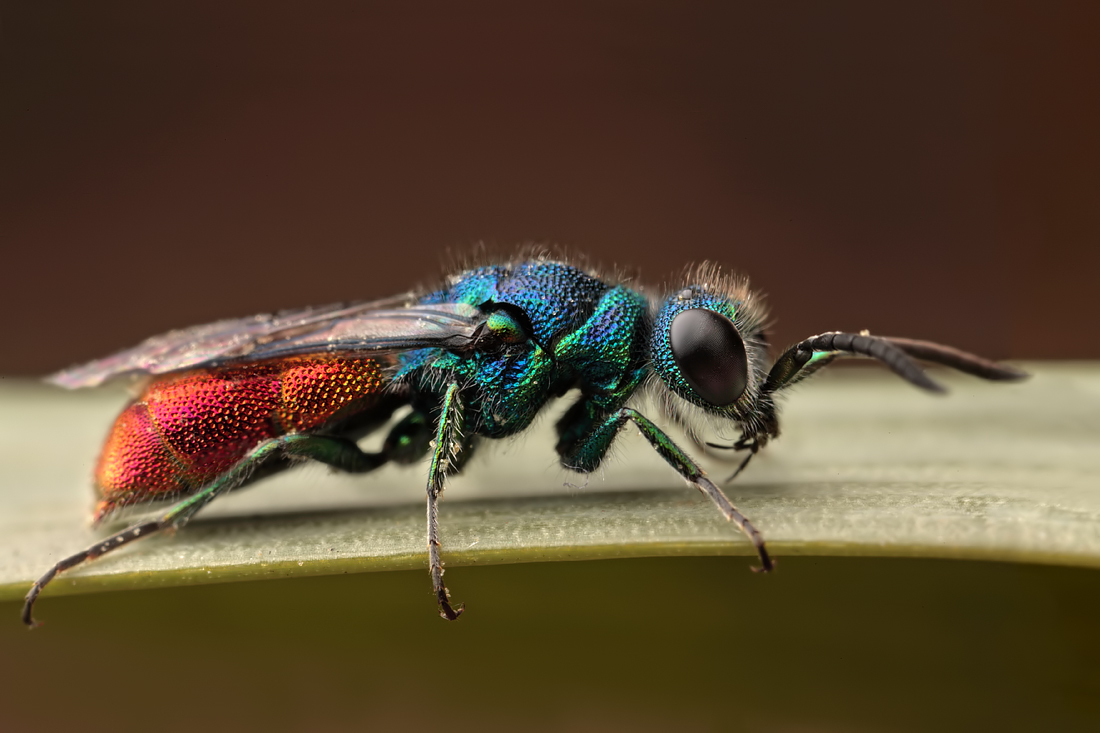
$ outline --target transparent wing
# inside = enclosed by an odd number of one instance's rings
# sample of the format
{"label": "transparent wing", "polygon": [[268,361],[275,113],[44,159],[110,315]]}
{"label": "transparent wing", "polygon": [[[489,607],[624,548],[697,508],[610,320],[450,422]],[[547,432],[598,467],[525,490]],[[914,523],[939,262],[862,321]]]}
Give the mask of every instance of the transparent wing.
{"label": "transparent wing", "polygon": [[59,372],[48,378],[50,382],[68,388],[94,387],[115,378],[130,375],[156,375],[183,369],[214,366],[241,360],[251,361],[304,354],[347,352],[396,351],[429,347],[458,348],[470,342],[483,319],[479,309],[465,304],[451,303],[417,305],[411,294],[391,299],[350,305],[340,304],[227,320],[170,332],[150,338],[138,346],[105,358]]}

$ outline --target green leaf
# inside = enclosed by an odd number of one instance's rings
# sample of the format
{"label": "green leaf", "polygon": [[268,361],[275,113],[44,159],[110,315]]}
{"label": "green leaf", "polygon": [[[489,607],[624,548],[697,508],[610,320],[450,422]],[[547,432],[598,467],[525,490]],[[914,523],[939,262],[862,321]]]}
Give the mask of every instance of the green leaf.
{"label": "green leaf", "polygon": [[[1035,377],[1021,384],[993,384],[957,375],[936,373],[952,390],[946,399],[925,394],[874,368],[837,369],[802,386],[783,409],[783,433],[727,491],[734,503],[758,525],[776,558],[797,555],[845,555],[999,559],[1100,567],[1100,365],[1047,363],[1027,366]],[[752,554],[750,545],[703,497],[684,485],[632,429],[625,430],[611,461],[588,481],[559,469],[553,449],[552,420],[544,419],[527,435],[497,444],[485,443],[465,474],[450,483],[442,510],[443,552],[447,566],[667,555]],[[425,567],[423,466],[386,468],[368,477],[339,476],[319,466],[303,466],[218,501],[175,536],[152,537],[60,576],[45,594]],[[117,389],[69,393],[25,380],[0,380],[0,600],[19,597],[53,563],[104,536],[86,523],[93,498],[89,481],[101,440],[127,397]],[[733,469],[713,454],[703,461],[720,478]]]}

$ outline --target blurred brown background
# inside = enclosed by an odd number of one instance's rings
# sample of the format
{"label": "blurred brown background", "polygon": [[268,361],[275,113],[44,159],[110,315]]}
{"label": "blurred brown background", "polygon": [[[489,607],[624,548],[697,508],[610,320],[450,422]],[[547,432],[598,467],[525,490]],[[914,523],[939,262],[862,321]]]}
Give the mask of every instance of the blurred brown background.
{"label": "blurred brown background", "polygon": [[107,353],[169,328],[281,308],[390,294],[437,277],[447,249],[459,252],[482,240],[504,247],[523,241],[562,242],[600,262],[630,266],[655,285],[704,257],[745,272],[770,296],[779,344],[831,329],[859,329],[937,339],[997,357],[1100,358],[1095,287],[1100,266],[1100,92],[1100,5],[1093,3],[790,3],[762,8],[716,3],[393,4],[387,3],[5,3],[0,12],[0,306],[8,316],[0,374],[38,374]]}

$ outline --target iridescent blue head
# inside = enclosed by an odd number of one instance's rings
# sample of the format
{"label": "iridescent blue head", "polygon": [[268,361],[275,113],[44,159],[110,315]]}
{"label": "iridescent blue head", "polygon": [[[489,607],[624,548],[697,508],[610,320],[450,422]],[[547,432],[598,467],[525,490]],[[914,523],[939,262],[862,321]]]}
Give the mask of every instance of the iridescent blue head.
{"label": "iridescent blue head", "polygon": [[651,339],[651,363],[664,388],[664,402],[670,413],[683,418],[687,426],[696,423],[691,417],[727,418],[738,423],[740,427],[750,427],[760,413],[757,402],[768,364],[767,347],[763,330],[765,310],[748,288],[747,281],[722,274],[715,266],[705,263],[689,271],[683,285],[661,303],[655,319]]}

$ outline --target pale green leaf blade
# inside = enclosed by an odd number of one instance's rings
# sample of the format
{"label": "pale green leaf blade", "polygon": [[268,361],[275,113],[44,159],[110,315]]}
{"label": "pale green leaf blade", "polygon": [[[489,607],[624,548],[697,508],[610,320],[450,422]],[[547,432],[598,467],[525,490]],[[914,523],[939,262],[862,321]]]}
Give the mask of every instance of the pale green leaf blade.
{"label": "pale green leaf blade", "polygon": [[[726,493],[756,523],[777,558],[798,554],[983,558],[1100,566],[1100,366],[1037,364],[1026,367],[1036,376],[1023,384],[992,384],[960,376],[937,373],[953,390],[947,398],[928,396],[875,369],[836,370],[801,387],[784,408],[783,434]],[[443,507],[444,556],[448,566],[656,555],[752,554],[750,544],[699,495],[685,485],[630,428],[610,462],[587,482],[556,467],[551,420],[545,419],[526,436],[489,447],[448,489]],[[387,468],[370,477],[337,476],[318,466],[304,466],[221,500],[175,536],[150,538],[58,578],[47,593],[424,567],[423,467]],[[48,566],[103,535],[87,526],[91,473],[101,439],[126,398],[120,391],[65,392],[27,381],[8,379],[0,382],[0,599],[19,597]],[[710,456],[703,461],[717,477],[732,469]]]}

